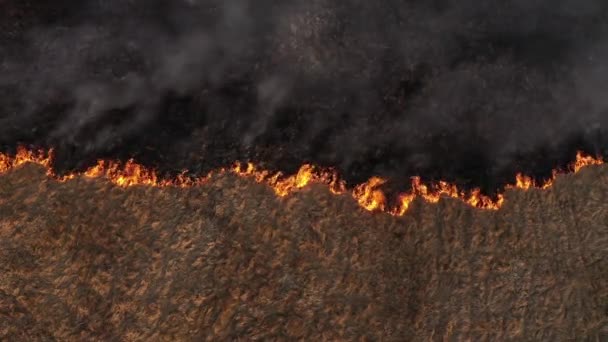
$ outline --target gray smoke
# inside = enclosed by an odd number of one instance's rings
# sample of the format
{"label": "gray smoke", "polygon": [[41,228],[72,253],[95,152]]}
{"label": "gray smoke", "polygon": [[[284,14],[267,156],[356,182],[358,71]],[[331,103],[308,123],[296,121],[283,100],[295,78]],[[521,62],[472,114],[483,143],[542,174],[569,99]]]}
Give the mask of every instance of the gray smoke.
{"label": "gray smoke", "polygon": [[[0,86],[10,99],[0,101],[3,145],[20,138],[12,132],[36,127],[35,140],[69,145],[88,153],[120,147],[125,139],[142,136],[144,141],[154,141],[155,123],[168,121],[175,112],[166,109],[166,96],[188,97],[201,106],[189,107],[183,129],[162,144],[174,144],[194,155],[201,146],[213,146],[219,136],[236,142],[236,150],[270,149],[265,155],[316,161],[350,170],[366,163],[366,172],[396,174],[404,170],[423,170],[443,164],[437,162],[441,157],[457,164],[460,156],[481,155],[492,162],[484,166],[499,171],[520,155],[558,148],[578,135],[595,147],[594,153],[607,153],[605,134],[608,129],[608,66],[607,3],[598,0],[434,1],[281,1],[267,0],[97,1],[89,0],[58,5],[61,10],[39,9],[26,14],[40,19],[3,18],[9,22],[26,21],[21,29],[5,30],[2,48]],[[53,102],[65,104],[53,120],[40,114]],[[7,1],[4,7],[25,11],[17,1]],[[213,152],[201,150],[200,155],[210,156]]]}

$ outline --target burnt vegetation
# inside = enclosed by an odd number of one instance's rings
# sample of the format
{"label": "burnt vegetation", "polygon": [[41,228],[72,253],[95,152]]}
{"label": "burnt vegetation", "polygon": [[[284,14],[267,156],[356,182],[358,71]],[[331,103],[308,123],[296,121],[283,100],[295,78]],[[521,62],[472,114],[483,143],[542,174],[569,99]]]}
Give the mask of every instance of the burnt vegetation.
{"label": "burnt vegetation", "polygon": [[471,1],[384,1],[381,5],[355,0],[339,3],[323,0],[302,3],[286,1],[64,1],[45,4],[36,1],[1,1],[0,90],[0,144],[6,153],[18,145],[56,149],[56,168],[65,172],[88,167],[98,158],[126,160],[131,157],[172,176],[186,168],[197,175],[239,161],[252,161],[266,168],[292,173],[305,162],[335,167],[352,186],[379,174],[403,187],[411,176],[419,175],[428,180],[446,180],[467,187],[481,187],[487,194],[503,187],[517,171],[545,179],[553,168],[567,165],[579,149],[594,155],[607,155],[605,90],[608,6],[602,1],[493,1],[482,4]]}

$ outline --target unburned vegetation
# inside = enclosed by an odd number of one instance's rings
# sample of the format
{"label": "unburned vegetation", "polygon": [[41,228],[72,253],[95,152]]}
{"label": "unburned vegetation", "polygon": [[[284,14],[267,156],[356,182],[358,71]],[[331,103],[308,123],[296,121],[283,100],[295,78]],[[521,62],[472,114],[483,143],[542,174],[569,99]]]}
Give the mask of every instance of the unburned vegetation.
{"label": "unburned vegetation", "polygon": [[43,168],[27,164],[0,177],[0,340],[79,340],[383,340],[387,341],[461,339],[484,340],[604,340],[608,338],[608,166],[589,167],[576,174],[560,176],[549,190],[508,190],[505,205],[498,211],[481,211],[449,198],[432,205],[417,199],[403,218],[362,210],[349,195],[334,196],[323,186],[311,186],[284,198],[277,198],[269,187],[229,174],[214,177],[206,184],[192,188],[117,187],[102,179],[77,178],[63,183],[47,178]]}

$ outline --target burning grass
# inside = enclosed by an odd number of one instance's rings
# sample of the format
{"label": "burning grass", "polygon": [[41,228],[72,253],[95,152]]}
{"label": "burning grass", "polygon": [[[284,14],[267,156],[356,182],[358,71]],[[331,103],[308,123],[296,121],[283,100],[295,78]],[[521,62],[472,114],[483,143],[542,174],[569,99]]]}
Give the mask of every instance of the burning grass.
{"label": "burning grass", "polygon": [[[271,187],[277,196],[283,197],[316,183],[326,185],[331,193],[338,195],[348,192],[345,184],[334,170],[319,168],[305,163],[296,174],[287,177],[280,172],[274,173],[256,168],[255,164],[249,163],[245,166],[237,163],[231,168],[221,169],[199,178],[189,178],[186,171],[173,179],[160,179],[155,170],[146,167],[130,160],[123,165],[119,162],[99,160],[96,165],[79,175],[89,178],[103,177],[115,184],[122,187],[141,185],[156,187],[179,187],[184,188],[198,186],[205,183],[215,174],[232,173],[242,177],[252,178]],[[467,192],[459,190],[457,186],[443,181],[429,185],[422,182],[420,177],[411,177],[411,190],[398,196],[399,200],[397,204],[391,207],[387,202],[387,197],[380,187],[388,181],[378,177],[372,177],[366,182],[355,187],[351,194],[360,206],[369,211],[381,211],[396,216],[404,216],[413,200],[419,197],[430,203],[436,203],[443,197],[456,198],[475,208],[497,210],[504,204],[504,194],[498,194],[496,200],[484,195],[477,189]],[[55,177],[52,167],[52,152],[34,151],[19,148],[15,157],[0,153],[0,174],[9,171],[26,163],[38,164],[46,168],[46,174],[62,182],[78,177],[78,173]],[[532,178],[518,173],[514,184],[506,187],[526,190],[536,187],[543,189],[551,187],[557,176],[564,171],[554,170],[552,178],[547,180],[541,185],[537,185]],[[603,161],[600,157],[596,158],[578,153],[566,172],[578,172],[585,167],[593,165],[602,165]]]}

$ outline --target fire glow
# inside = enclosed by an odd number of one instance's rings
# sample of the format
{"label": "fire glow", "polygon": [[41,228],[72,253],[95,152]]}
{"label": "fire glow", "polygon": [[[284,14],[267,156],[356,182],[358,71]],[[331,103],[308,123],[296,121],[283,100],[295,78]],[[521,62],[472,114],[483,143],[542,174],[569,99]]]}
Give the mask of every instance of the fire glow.
{"label": "fire glow", "polygon": [[[154,170],[130,160],[125,163],[101,160],[94,166],[81,173],[75,173],[61,176],[57,176],[52,168],[52,151],[32,151],[19,147],[15,156],[0,153],[0,175],[28,163],[38,164],[44,167],[48,176],[63,182],[77,177],[94,178],[105,178],[115,185],[122,187],[136,186],[171,187],[190,187],[203,184],[214,174],[232,173],[242,177],[254,179],[256,182],[266,184],[272,188],[277,196],[284,197],[311,184],[325,184],[333,194],[350,193],[362,208],[369,211],[381,211],[397,216],[404,215],[413,201],[418,197],[430,203],[436,203],[443,197],[458,199],[475,208],[490,210],[498,210],[504,202],[504,194],[498,194],[496,200],[484,195],[477,189],[466,192],[454,185],[442,181],[435,184],[424,184],[420,177],[411,177],[411,190],[398,196],[399,202],[393,206],[389,206],[386,195],[381,188],[388,181],[378,177],[372,177],[366,182],[357,186],[351,191],[347,190],[345,182],[341,180],[335,170],[321,168],[307,164],[303,165],[296,174],[288,176],[281,173],[261,170],[251,163],[245,165],[237,164],[230,168],[221,169],[199,178],[188,177],[185,172],[172,179],[161,179]],[[530,177],[517,173],[515,184],[505,187],[527,190],[533,188],[547,189],[552,186],[558,174],[565,172],[554,170],[551,178],[539,185]],[[604,164],[602,159],[584,155],[580,151],[576,156],[576,160],[571,164],[568,171],[576,173],[586,166]]]}

